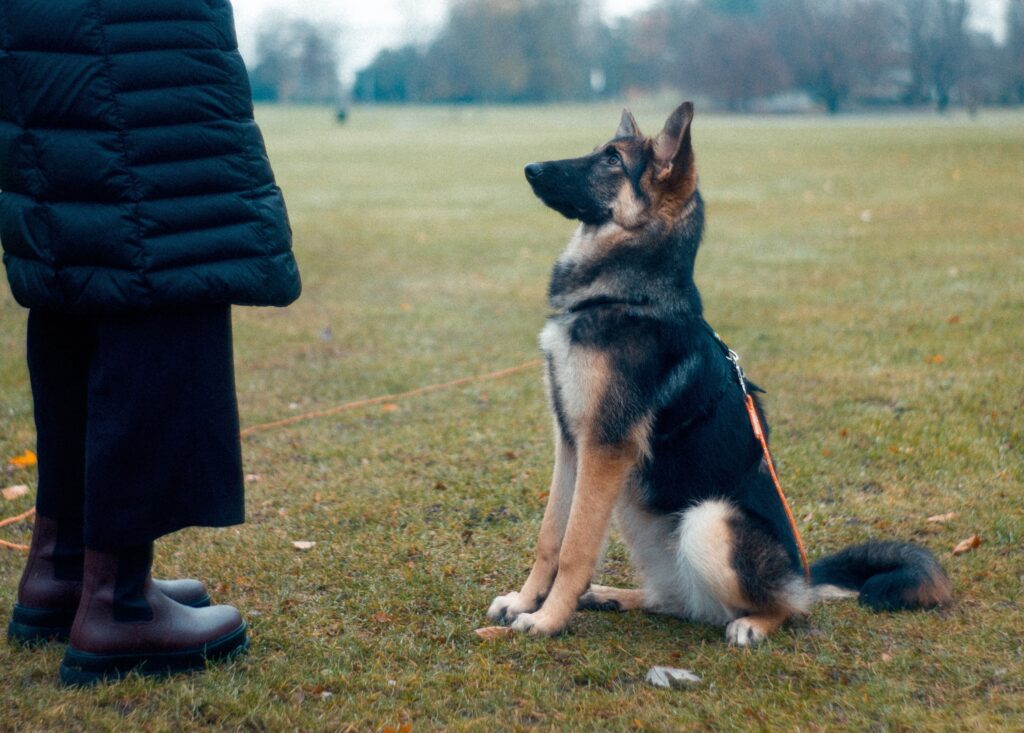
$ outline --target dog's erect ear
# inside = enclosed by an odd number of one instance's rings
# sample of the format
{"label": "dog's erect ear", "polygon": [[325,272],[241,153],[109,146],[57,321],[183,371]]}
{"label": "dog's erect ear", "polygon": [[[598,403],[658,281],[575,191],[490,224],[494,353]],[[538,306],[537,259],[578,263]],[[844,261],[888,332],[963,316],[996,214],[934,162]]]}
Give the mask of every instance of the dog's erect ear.
{"label": "dog's erect ear", "polygon": [[615,134],[615,138],[638,137],[642,137],[641,133],[634,117],[628,108],[624,108],[619,126]]}
{"label": "dog's erect ear", "polygon": [[669,117],[663,129],[653,141],[655,161],[660,169],[657,175],[658,181],[680,180],[693,164],[693,154],[691,142],[690,127],[693,116],[693,104],[688,101],[682,103]]}

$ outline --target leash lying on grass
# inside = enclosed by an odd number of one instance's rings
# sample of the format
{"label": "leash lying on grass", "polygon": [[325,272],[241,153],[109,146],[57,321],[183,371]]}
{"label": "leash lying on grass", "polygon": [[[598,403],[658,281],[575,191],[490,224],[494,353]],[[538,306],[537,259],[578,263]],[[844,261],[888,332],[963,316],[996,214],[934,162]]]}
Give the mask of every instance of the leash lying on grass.
{"label": "leash lying on grass", "polygon": [[[534,359],[516,366],[488,373],[461,378],[447,382],[429,385],[398,393],[357,400],[323,410],[314,411],[270,422],[250,426],[240,431],[240,436],[244,438],[255,433],[268,431],[369,406],[403,400],[431,392],[449,389],[477,382],[497,380],[514,374],[538,367],[542,364],[542,360]],[[28,518],[36,511],[32,509],[22,514],[0,521],[0,528]],[[0,548],[24,551],[28,551],[29,547],[0,540]]]}
{"label": "leash lying on grass", "polygon": [[[13,524],[28,518],[35,514],[35,509],[33,508],[16,516],[0,520],[0,528]],[[29,550],[29,546],[8,542],[0,539],[0,548],[15,550],[26,552]]]}
{"label": "leash lying on grass", "polygon": [[484,374],[465,377],[447,382],[428,385],[403,392],[358,400],[322,410],[314,411],[270,422],[253,425],[242,430],[240,435],[244,438],[256,433],[280,428],[307,421],[369,406],[398,401],[428,393],[457,387],[477,382],[497,380],[517,373],[538,367],[543,363],[541,359],[535,359],[516,366]]}

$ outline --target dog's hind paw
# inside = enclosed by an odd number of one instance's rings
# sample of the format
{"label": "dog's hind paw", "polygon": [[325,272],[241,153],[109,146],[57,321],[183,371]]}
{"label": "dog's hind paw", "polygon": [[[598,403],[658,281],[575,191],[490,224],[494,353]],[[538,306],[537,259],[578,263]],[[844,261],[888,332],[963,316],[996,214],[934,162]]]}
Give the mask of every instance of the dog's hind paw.
{"label": "dog's hind paw", "polygon": [[579,597],[577,610],[616,611],[622,611],[620,602],[617,599],[604,597],[602,594],[590,591]]}
{"label": "dog's hind paw", "polygon": [[536,606],[531,607],[522,601],[521,593],[511,592],[494,598],[486,614],[488,620],[504,625],[509,625],[521,614],[536,610]]}
{"label": "dog's hind paw", "polygon": [[745,617],[741,617],[729,623],[726,628],[726,638],[730,646],[748,647],[757,645],[767,638],[767,634],[754,623],[753,623]]}

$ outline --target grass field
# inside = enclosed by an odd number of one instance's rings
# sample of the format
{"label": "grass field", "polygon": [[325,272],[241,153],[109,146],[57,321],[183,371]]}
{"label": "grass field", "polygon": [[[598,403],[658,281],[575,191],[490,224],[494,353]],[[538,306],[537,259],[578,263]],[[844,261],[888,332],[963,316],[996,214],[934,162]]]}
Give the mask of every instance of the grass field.
{"label": "grass field", "polygon": [[[753,650],[729,649],[720,629],[644,615],[580,614],[560,639],[474,637],[493,595],[518,588],[528,571],[551,466],[549,424],[538,370],[255,434],[245,441],[248,523],[224,530],[186,530],[157,544],[157,571],[163,576],[197,575],[250,618],[253,641],[249,657],[201,675],[160,682],[135,679],[89,691],[67,691],[55,684],[62,647],[27,652],[0,645],[0,730],[616,730],[987,731],[1024,729],[1024,442],[1024,114],[995,112],[977,117],[758,119],[699,116],[693,129],[709,223],[696,274],[710,320],[743,358],[751,377],[766,387],[778,465],[812,557],[872,536],[923,542],[942,558],[959,602],[947,613],[877,615],[852,603],[824,605]],[[560,107],[545,109],[360,109],[339,126],[328,110],[261,109],[258,113],[291,213],[304,297],[287,310],[235,309],[237,380],[243,426],[523,363],[536,357],[548,271],[572,226],[534,201],[520,170],[527,161],[580,154],[611,135],[619,118],[615,107]],[[0,460],[35,444],[23,347],[25,316],[3,283],[0,294]],[[643,684],[645,671],[654,664],[692,668],[705,682],[693,691],[661,691]],[[0,548],[0,614],[11,608],[23,557]],[[616,585],[632,583],[624,548],[613,540],[601,578]],[[644,131],[656,133],[672,102],[635,108]],[[34,471],[0,468],[0,485],[35,484]],[[953,558],[950,548],[976,532],[983,542],[976,551]],[[0,518],[30,508],[32,495],[0,504]],[[28,524],[0,529],[4,540],[28,542]],[[948,523],[928,523],[927,516],[957,513]],[[305,553],[291,546],[296,539],[317,542]]]}

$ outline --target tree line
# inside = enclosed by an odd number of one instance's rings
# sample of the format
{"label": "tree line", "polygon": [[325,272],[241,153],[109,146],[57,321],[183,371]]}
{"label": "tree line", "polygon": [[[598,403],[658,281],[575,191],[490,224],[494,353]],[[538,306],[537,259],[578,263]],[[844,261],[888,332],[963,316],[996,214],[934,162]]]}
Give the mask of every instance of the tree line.
{"label": "tree line", "polygon": [[[596,0],[452,0],[447,23],[430,43],[383,50],[357,76],[350,95],[357,102],[418,103],[512,103],[594,99],[675,89],[735,111],[773,99],[810,100],[832,113],[851,106],[931,105],[942,111],[951,105],[1024,104],[1024,0],[1007,0],[1004,42],[969,28],[970,0],[660,0],[648,9],[610,24],[603,21]],[[298,32],[282,32],[282,23],[258,39],[258,64],[253,71],[254,87],[282,101],[335,101],[321,95],[337,92],[337,32],[302,20]],[[311,81],[314,73],[333,77],[333,83]]]}

